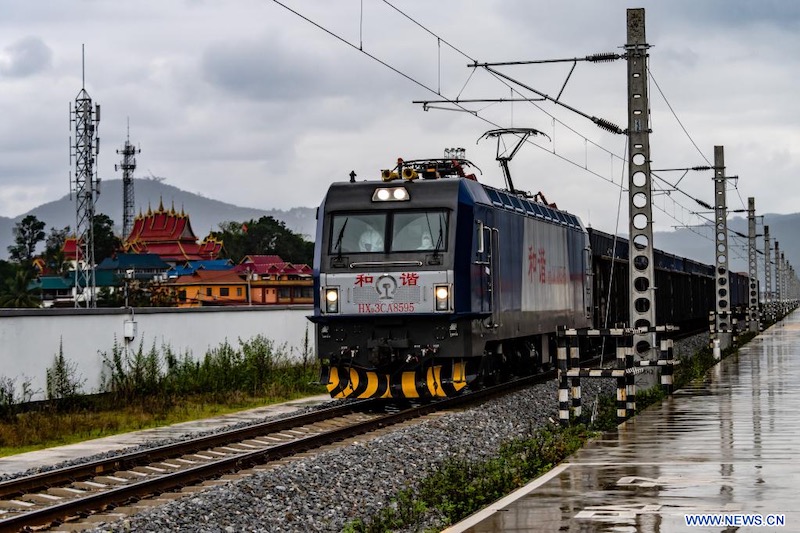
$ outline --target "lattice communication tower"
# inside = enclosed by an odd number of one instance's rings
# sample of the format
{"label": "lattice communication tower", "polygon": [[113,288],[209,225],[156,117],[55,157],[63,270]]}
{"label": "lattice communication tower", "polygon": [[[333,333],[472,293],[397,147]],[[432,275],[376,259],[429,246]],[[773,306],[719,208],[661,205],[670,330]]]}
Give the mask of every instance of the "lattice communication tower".
{"label": "lattice communication tower", "polygon": [[71,192],[75,194],[76,208],[75,307],[96,307],[96,293],[93,223],[96,201],[99,194],[100,180],[97,176],[96,157],[99,153],[99,138],[97,134],[98,124],[100,120],[100,104],[94,105],[86,89],[82,74],[82,87],[70,109],[70,120],[74,128],[74,142],[70,141],[70,164],[75,161],[74,176],[71,180]]}
{"label": "lattice communication tower", "polygon": [[135,208],[134,191],[133,174],[136,167],[136,162],[135,155],[142,150],[133,146],[130,142],[129,125],[128,132],[126,141],[122,149],[116,151],[123,156],[121,163],[115,166],[115,170],[123,170],[123,240],[129,236],[133,226],[135,214],[134,212]]}

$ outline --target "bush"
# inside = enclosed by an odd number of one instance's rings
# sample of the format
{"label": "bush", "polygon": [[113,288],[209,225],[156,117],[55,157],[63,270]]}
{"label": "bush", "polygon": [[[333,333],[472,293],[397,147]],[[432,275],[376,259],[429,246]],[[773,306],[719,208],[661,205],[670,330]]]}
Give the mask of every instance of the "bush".
{"label": "bush", "polygon": [[16,421],[16,415],[20,406],[25,403],[30,402],[34,392],[31,386],[31,380],[26,377],[23,383],[21,395],[17,395],[16,390],[16,379],[0,376],[0,421],[12,423]]}
{"label": "bush", "polygon": [[189,353],[177,354],[168,346],[162,346],[159,351],[154,344],[146,354],[141,341],[136,352],[129,353],[115,341],[111,355],[103,353],[102,389],[117,396],[130,399],[144,396],[209,395],[213,398],[235,393],[269,397],[318,392],[320,387],[312,385],[318,374],[318,365],[304,360],[300,363],[294,362],[287,354],[285,347],[276,348],[271,340],[259,335],[249,340],[238,339],[238,346],[234,347],[227,341],[206,353],[202,360],[194,360]]}
{"label": "bush", "polygon": [[71,362],[64,357],[63,348],[63,343],[60,339],[59,352],[54,357],[53,365],[46,370],[46,396],[48,400],[59,399],[69,399],[78,396],[81,392],[85,379],[83,381],[77,373],[77,363]]}

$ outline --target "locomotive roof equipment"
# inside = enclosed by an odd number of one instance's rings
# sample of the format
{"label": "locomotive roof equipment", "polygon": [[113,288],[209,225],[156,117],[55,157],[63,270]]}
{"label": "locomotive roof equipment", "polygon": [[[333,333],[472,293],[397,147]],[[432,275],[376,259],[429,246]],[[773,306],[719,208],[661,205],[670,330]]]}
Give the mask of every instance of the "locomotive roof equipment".
{"label": "locomotive roof equipment", "polygon": [[[494,137],[497,139],[496,158],[502,168],[507,188],[511,193],[523,192],[515,189],[512,181],[508,163],[512,160],[523,144],[531,135],[541,135],[550,139],[546,134],[534,128],[502,128],[485,132],[478,140],[478,143],[481,139]],[[504,134],[514,135],[518,137],[518,142],[508,155],[501,155],[501,153],[506,153],[507,149],[501,152],[501,139]],[[530,193],[525,194],[530,197]]]}

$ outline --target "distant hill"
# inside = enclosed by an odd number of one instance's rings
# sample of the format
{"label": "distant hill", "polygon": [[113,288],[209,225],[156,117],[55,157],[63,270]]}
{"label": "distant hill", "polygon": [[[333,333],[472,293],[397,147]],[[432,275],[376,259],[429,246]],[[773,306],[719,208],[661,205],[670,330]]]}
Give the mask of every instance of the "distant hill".
{"label": "distant hill", "polygon": [[[654,239],[655,248],[710,264],[714,262],[714,228],[710,225],[696,228],[681,229],[671,232],[656,232]],[[800,236],[797,231],[800,226],[800,213],[786,215],[778,214],[764,214],[763,223],[770,227],[771,255],[774,256],[774,239],[778,240],[781,251],[785,254],[786,258],[797,270],[800,265]],[[729,237],[728,241],[730,252],[729,256],[730,270],[738,272],[747,272],[747,239],[737,235],[733,232],[748,236],[747,218],[735,217],[728,221]],[[764,243],[762,220],[757,227],[757,250],[763,250]],[[758,253],[757,266],[760,276],[763,276],[764,256]]]}
{"label": "distant hill", "polygon": [[[167,184],[158,178],[152,179],[135,179],[134,186],[136,205],[136,214],[147,211],[149,205],[155,210],[161,201],[167,209],[173,205],[177,211],[184,210],[190,217],[192,227],[196,235],[202,239],[211,231],[219,230],[219,223],[227,221],[245,221],[271,215],[277,220],[283,221],[289,229],[304,236],[308,240],[313,240],[315,233],[315,208],[298,207],[287,210],[263,210],[241,207],[204,197]],[[34,215],[46,224],[45,230],[48,234],[51,227],[60,228],[67,226],[75,229],[75,202],[66,195],[58,200],[41,205],[15,218],[0,217],[0,258],[8,258],[7,247],[13,244],[13,226],[28,215]],[[123,217],[122,208],[122,179],[103,181],[101,192],[96,208],[96,212],[108,215],[115,223],[117,232],[121,234]]]}
{"label": "distant hill", "polygon": [[[313,241],[315,233],[315,208],[298,207],[287,210],[263,210],[241,207],[210,199],[167,184],[157,178],[135,179],[135,196],[138,214],[140,208],[145,213],[148,205],[157,208],[161,200],[168,209],[173,203],[178,212],[182,208],[190,217],[192,227],[198,237],[203,239],[211,230],[218,230],[219,222],[230,221],[245,221],[263,216],[271,216],[284,222],[288,228]],[[714,262],[713,230],[710,226],[678,230],[670,232],[657,232],[654,236],[654,247],[670,253],[708,263]],[[7,247],[13,243],[12,227],[26,216],[32,214],[46,223],[47,233],[53,227],[75,226],[75,207],[68,195],[58,200],[44,204],[14,218],[0,217],[0,257],[7,258]],[[800,213],[786,215],[769,214],[763,215],[763,223],[769,225],[771,237],[777,239],[788,260],[796,269],[800,267]],[[117,231],[121,234],[122,218],[122,179],[104,181],[96,212],[106,214],[114,220]],[[746,258],[746,239],[731,237],[729,243],[731,250],[731,270],[744,272],[748,270]],[[736,216],[729,221],[729,229],[747,236],[747,220]],[[763,256],[759,255],[758,269],[763,274]],[[763,237],[758,237],[758,248],[763,248]],[[760,223],[758,233],[763,231]]]}

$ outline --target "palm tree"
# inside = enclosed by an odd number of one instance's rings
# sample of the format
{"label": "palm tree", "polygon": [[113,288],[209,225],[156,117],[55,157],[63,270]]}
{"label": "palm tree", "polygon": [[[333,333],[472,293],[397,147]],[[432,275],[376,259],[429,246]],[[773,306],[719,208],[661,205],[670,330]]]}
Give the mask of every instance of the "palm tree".
{"label": "palm tree", "polygon": [[41,300],[29,287],[32,280],[32,275],[31,271],[25,268],[19,268],[16,272],[13,278],[7,281],[5,286],[0,293],[0,307],[23,308],[35,308],[40,307]]}

